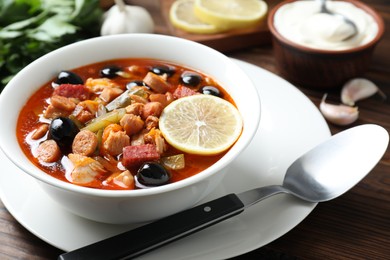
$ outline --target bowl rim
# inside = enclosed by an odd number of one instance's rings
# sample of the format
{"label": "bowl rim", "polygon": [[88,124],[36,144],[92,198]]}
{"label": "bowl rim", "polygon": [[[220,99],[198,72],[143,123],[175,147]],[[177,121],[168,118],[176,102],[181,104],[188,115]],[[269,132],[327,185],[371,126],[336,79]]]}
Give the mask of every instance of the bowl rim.
{"label": "bowl rim", "polygon": [[[248,137],[245,141],[241,137],[245,130],[245,125],[243,131],[239,139],[232,147],[236,146],[239,142],[239,147],[237,153],[233,154],[229,151],[218,161],[224,160],[224,163],[218,163],[213,165],[201,172],[180,181],[156,187],[146,189],[126,190],[107,190],[91,188],[77,185],[63,181],[49,175],[32,163],[22,151],[21,152],[30,163],[30,165],[19,164],[19,159],[13,157],[11,153],[7,151],[6,145],[3,146],[2,138],[0,138],[0,148],[4,153],[13,163],[27,174],[39,181],[68,192],[74,192],[96,197],[118,198],[123,198],[151,196],[185,188],[202,181],[222,170],[236,158],[249,144],[252,140],[259,126],[261,111],[261,101],[257,90],[253,82],[247,74],[235,63],[225,55],[205,45],[192,41],[174,36],[154,34],[133,33],[135,34],[128,34],[103,36],[92,38],[67,45],[46,54],[29,64],[23,69],[9,82],[0,95],[0,105],[12,88],[7,86],[11,86],[16,79],[31,67],[42,62],[48,57],[58,55],[61,51],[76,48],[83,45],[96,44],[106,41],[120,41],[129,38],[135,38],[161,40],[168,42],[177,42],[195,48],[199,48],[203,51],[207,51],[221,59],[228,64],[229,67],[237,69],[242,76],[246,77],[246,79],[251,85],[252,92],[257,96],[254,98],[258,104],[258,117],[254,118],[255,122],[254,127],[246,131]],[[91,63],[95,63],[104,60],[99,60]],[[31,93],[36,93],[37,89]],[[18,145],[21,151],[20,145]]]}
{"label": "bowl rim", "polygon": [[342,55],[352,53],[354,53],[368,49],[376,45],[381,39],[384,33],[385,29],[385,25],[384,21],[382,17],[375,9],[364,3],[356,0],[339,0],[342,2],[348,2],[353,4],[357,7],[365,11],[372,16],[378,25],[378,31],[375,37],[370,41],[363,45],[351,48],[340,50],[330,50],[308,47],[294,42],[286,38],[275,28],[274,23],[274,17],[279,8],[287,4],[294,2],[300,1],[302,0],[286,0],[279,3],[272,8],[269,13],[267,20],[267,24],[270,31],[272,35],[285,45],[290,46],[303,52],[318,54],[323,54]]}

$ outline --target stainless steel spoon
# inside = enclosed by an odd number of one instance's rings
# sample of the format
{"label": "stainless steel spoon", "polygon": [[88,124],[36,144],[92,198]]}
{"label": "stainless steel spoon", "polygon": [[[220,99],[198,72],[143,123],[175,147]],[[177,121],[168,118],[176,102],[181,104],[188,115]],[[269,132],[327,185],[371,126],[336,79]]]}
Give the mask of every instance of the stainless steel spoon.
{"label": "stainless steel spoon", "polygon": [[315,202],[321,202],[336,198],[350,189],[369,173],[378,162],[386,150],[389,140],[389,135],[385,129],[377,125],[368,124],[351,128],[333,136],[328,140],[317,146],[300,157],[288,168],[282,185],[275,185],[258,188],[237,194],[231,194],[170,216],[135,229],[82,248],[60,255],[58,259],[128,259],[133,258],[178,239],[217,223],[240,213],[246,208],[266,198],[279,193],[286,193],[291,194],[306,201]]}
{"label": "stainless steel spoon", "polygon": [[344,15],[331,11],[328,9],[326,4],[327,0],[319,0],[321,5],[320,8],[320,13],[323,13],[327,14],[332,15],[342,20],[347,24],[351,26],[352,30],[352,33],[348,35],[347,35],[341,40],[344,41],[350,39],[355,36],[358,32],[358,29],[356,24],[350,19]]}

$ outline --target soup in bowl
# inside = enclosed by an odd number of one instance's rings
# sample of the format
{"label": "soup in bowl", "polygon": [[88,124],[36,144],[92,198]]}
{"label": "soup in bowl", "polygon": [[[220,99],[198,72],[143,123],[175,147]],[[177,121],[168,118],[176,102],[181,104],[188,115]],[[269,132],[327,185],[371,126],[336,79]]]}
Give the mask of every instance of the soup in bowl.
{"label": "soup in bowl", "polygon": [[[228,166],[250,142],[256,132],[260,117],[260,104],[257,92],[251,81],[235,63],[221,53],[197,43],[169,36],[138,34],[101,37],[72,44],[45,55],[29,65],[14,77],[0,96],[0,117],[8,124],[1,129],[0,142],[2,150],[23,171],[37,179],[43,189],[58,203],[77,215],[105,223],[127,223],[151,221],[191,207],[215,189],[222,179]],[[215,103],[225,108],[210,121],[228,128],[227,122],[234,122],[232,129],[226,134],[228,141],[221,141],[227,145],[218,146],[219,137],[212,136],[202,143],[212,144],[215,149],[196,146],[187,133],[189,124],[182,122],[183,117],[177,117],[179,111],[184,111],[187,103],[193,109],[197,103],[201,111]],[[227,117],[228,121],[220,120]]]}

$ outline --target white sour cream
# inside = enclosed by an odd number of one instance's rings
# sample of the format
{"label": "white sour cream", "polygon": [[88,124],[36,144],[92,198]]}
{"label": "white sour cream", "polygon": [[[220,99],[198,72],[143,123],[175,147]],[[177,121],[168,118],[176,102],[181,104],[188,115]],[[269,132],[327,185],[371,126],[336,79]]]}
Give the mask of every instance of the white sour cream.
{"label": "white sour cream", "polygon": [[351,3],[340,1],[328,1],[327,6],[329,10],[335,13],[341,14],[349,18],[357,25],[358,31],[357,35],[349,39],[343,40],[352,33],[353,28],[338,17],[326,14],[320,13],[320,3],[317,1],[304,1],[302,0],[283,5],[275,14],[274,19],[274,24],[277,31],[283,36],[291,41],[304,46],[317,49],[332,50],[343,50],[363,45],[374,39],[378,32],[378,26],[373,17],[366,12]]}

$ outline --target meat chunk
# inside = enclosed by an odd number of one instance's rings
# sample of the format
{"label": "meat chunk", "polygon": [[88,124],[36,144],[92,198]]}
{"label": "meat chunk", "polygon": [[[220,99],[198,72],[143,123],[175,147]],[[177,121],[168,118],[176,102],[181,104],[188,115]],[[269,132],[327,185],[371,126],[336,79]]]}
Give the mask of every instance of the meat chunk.
{"label": "meat chunk", "polygon": [[167,145],[163,136],[160,130],[155,128],[152,128],[148,133],[144,135],[144,140],[145,144],[153,144],[156,148],[158,153],[160,154],[164,153],[167,149]]}
{"label": "meat chunk", "polygon": [[126,167],[138,166],[144,162],[157,160],[161,157],[157,150],[155,145],[149,144],[143,144],[145,145],[126,146],[123,150],[123,157],[122,164]]}
{"label": "meat chunk", "polygon": [[125,108],[126,109],[126,113],[128,114],[141,115],[142,113],[142,112],[144,105],[143,103],[134,103],[130,105]]}
{"label": "meat chunk", "polygon": [[199,93],[195,91],[190,88],[180,85],[176,88],[176,89],[173,94],[174,98],[176,98],[176,99],[188,96],[193,96],[191,95],[199,94]]}
{"label": "meat chunk", "polygon": [[122,90],[118,88],[112,88],[106,87],[108,88],[104,88],[99,97],[101,99],[105,102],[108,103],[110,102],[123,93],[123,90]]}
{"label": "meat chunk", "polygon": [[110,133],[113,132],[123,131],[123,128],[118,124],[109,124],[108,126],[104,128],[103,134],[102,137],[102,141],[105,142],[109,136]]}
{"label": "meat chunk", "polygon": [[95,114],[96,114],[98,110],[99,104],[97,101],[87,100],[79,102],[73,111],[72,114],[76,119],[82,123],[85,123],[90,120],[94,118],[95,118]]}
{"label": "meat chunk", "polygon": [[61,155],[61,152],[59,147],[55,141],[53,140],[46,140],[39,145],[36,151],[36,157],[41,161],[46,163],[50,163],[55,162],[60,159]]}
{"label": "meat chunk", "polygon": [[159,127],[158,126],[159,122],[159,118],[155,116],[148,116],[145,121],[146,130],[150,131],[151,129]]}
{"label": "meat chunk", "polygon": [[148,101],[146,97],[138,96],[140,95],[130,94],[131,99],[133,103],[139,103],[144,104],[148,103]]}
{"label": "meat chunk", "polygon": [[94,79],[92,78],[88,78],[85,83],[86,88],[90,90],[90,91],[94,93],[98,93],[102,92],[105,88],[121,88],[115,82],[107,78],[98,78]]}
{"label": "meat chunk", "polygon": [[49,125],[47,124],[43,124],[41,125],[35,129],[36,130],[32,133],[31,137],[33,140],[37,140],[45,136],[48,131],[49,127]]}
{"label": "meat chunk", "polygon": [[76,106],[75,99],[57,95],[53,95],[50,99],[50,103],[51,103],[46,109],[44,113],[44,117],[53,119],[54,118],[61,116],[66,116],[70,115],[75,108]]}
{"label": "meat chunk", "polygon": [[132,136],[131,137],[131,141],[130,145],[140,145],[145,144],[144,139],[145,132],[144,132],[145,130],[142,131]]}
{"label": "meat chunk", "polygon": [[52,105],[49,105],[45,110],[43,114],[44,117],[49,119],[53,119],[59,117],[65,117],[69,116],[71,112],[66,110],[60,109]]}
{"label": "meat chunk", "polygon": [[120,124],[126,132],[126,134],[130,136],[137,133],[142,130],[144,126],[144,122],[141,118],[140,116],[131,114],[125,114],[120,121]]}
{"label": "meat chunk", "polygon": [[[111,131],[107,134],[107,138],[103,141],[103,147],[106,152],[113,156],[114,156],[118,155],[122,153],[124,147],[130,145],[130,137],[124,132],[126,131]],[[104,130],[103,135],[105,135],[105,131]]]}
{"label": "meat chunk", "polygon": [[75,117],[79,122],[84,123],[85,123],[95,118],[95,115],[89,111],[84,109],[80,111],[79,111]]}
{"label": "meat chunk", "polygon": [[159,117],[161,114],[163,110],[163,106],[161,103],[157,102],[150,102],[146,104],[145,104],[142,111],[142,117],[144,120],[150,116],[152,116]]}
{"label": "meat chunk", "polygon": [[97,161],[89,157],[77,154],[70,153],[68,156],[69,159],[72,163],[74,167],[70,175],[71,177],[71,182],[77,184],[87,184],[93,181],[100,175],[101,175],[107,172],[102,165]]}
{"label": "meat chunk", "polygon": [[129,170],[127,170],[120,173],[114,173],[109,177],[107,178],[106,182],[108,183],[112,183],[123,188],[128,189],[133,189],[135,188],[135,184],[133,175],[131,174]]}
{"label": "meat chunk", "polygon": [[174,97],[172,93],[168,92],[164,94],[152,94],[149,96],[149,100],[153,102],[157,102],[161,103],[164,108],[171,103],[174,99]]}
{"label": "meat chunk", "polygon": [[83,85],[65,84],[61,84],[54,90],[53,95],[57,95],[66,97],[75,98],[81,101],[89,99],[90,95],[90,91]]}
{"label": "meat chunk", "polygon": [[143,81],[152,89],[156,92],[159,93],[163,93],[163,94],[171,90],[172,88],[172,86],[162,77],[151,72],[147,72],[149,73],[144,77]]}
{"label": "meat chunk", "polygon": [[86,156],[92,155],[95,151],[97,147],[98,143],[98,139],[96,135],[92,132],[88,130],[83,130],[78,133],[77,134],[74,139],[72,145],[72,151],[74,154],[78,154]]}
{"label": "meat chunk", "polygon": [[50,99],[51,105],[61,110],[69,111],[69,112],[74,110],[76,106],[76,104],[72,98],[68,98],[63,96],[55,95],[53,95]]}

